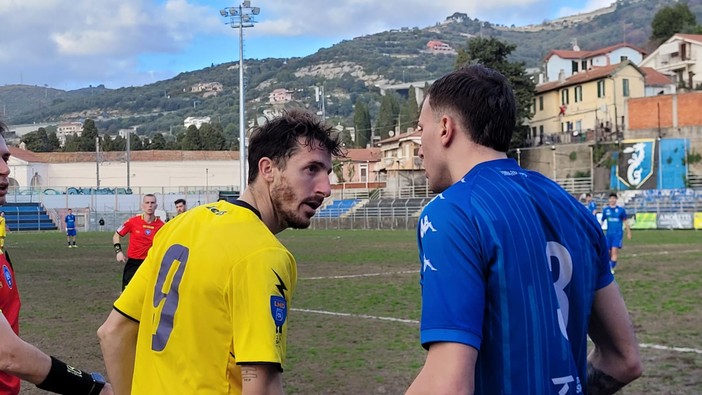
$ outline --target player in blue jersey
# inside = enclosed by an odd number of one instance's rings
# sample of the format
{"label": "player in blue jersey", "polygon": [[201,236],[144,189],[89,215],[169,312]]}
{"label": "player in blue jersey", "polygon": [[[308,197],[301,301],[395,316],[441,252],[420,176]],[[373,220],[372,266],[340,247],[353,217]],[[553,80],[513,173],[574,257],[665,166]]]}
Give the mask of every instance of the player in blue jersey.
{"label": "player in blue jersey", "polygon": [[591,193],[586,193],[585,198],[585,203],[588,210],[595,216],[596,216],[597,206],[596,202],[593,199]]}
{"label": "player in blue jersey", "polygon": [[623,228],[626,228],[627,235],[627,239],[631,240],[632,236],[630,227],[627,221],[627,215],[626,210],[622,207],[617,205],[617,199],[618,197],[616,193],[611,193],[609,196],[608,206],[604,207],[602,211],[602,222],[607,221],[607,227],[606,234],[607,242],[610,253],[610,264],[612,272],[617,265],[618,255],[618,250],[622,248],[623,244]]}
{"label": "player in blue jersey", "polygon": [[[422,308],[420,333],[421,343],[428,351],[424,366],[406,394],[595,394],[612,393],[639,376],[642,370],[638,346],[624,301],[609,269],[606,240],[596,220],[584,206],[555,183],[541,174],[523,169],[506,155],[517,120],[515,98],[507,79],[499,73],[480,65],[471,65],[442,77],[429,88],[422,107],[418,125],[421,135],[420,151],[429,185],[438,194],[423,210],[418,227],[419,258],[421,263]],[[594,341],[594,347],[588,356],[587,335]]]}
{"label": "player in blue jersey", "polygon": [[75,216],[72,212],[72,209],[68,208],[68,213],[65,218],[66,231],[67,239],[67,243],[69,248],[77,248],[76,241],[77,230],[76,227],[76,220]]}

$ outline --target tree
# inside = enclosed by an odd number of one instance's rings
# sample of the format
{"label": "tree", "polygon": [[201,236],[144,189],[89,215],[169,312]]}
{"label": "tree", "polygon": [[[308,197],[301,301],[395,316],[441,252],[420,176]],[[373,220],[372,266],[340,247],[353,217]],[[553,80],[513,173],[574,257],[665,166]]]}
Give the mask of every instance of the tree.
{"label": "tree", "polygon": [[86,119],[83,126],[83,130],[81,134],[81,141],[80,145],[82,151],[95,151],[95,141],[98,136],[98,131],[97,127],[92,119]]}
{"label": "tree", "polygon": [[224,150],[226,146],[226,142],[221,125],[217,124],[218,127],[212,125],[207,123],[201,125],[199,132],[201,147],[200,149],[212,151],[217,150]]}
{"label": "tree", "polygon": [[678,3],[673,6],[666,6],[656,13],[651,24],[652,29],[651,40],[656,47],[677,33],[687,33],[694,32],[697,26],[695,14],[692,13],[686,3]]}
{"label": "tree", "polygon": [[28,133],[23,136],[21,140],[25,145],[27,150],[38,152],[49,152],[53,150],[50,144],[48,136],[46,130],[42,127],[36,131]]}
{"label": "tree", "polygon": [[164,136],[160,133],[157,133],[153,135],[149,149],[156,150],[162,150],[166,149],[166,145],[167,143]]}
{"label": "tree", "polygon": [[479,63],[485,66],[496,70],[503,74],[510,82],[516,99],[517,113],[515,129],[511,143],[511,147],[520,147],[524,146],[530,128],[525,124],[525,120],[531,119],[531,106],[534,95],[535,86],[532,80],[527,76],[524,62],[509,62],[506,58],[516,49],[516,45],[505,43],[492,37],[490,38],[472,38],[467,43],[467,48],[459,48],[455,67],[457,69],[466,64],[472,64]]}
{"label": "tree", "polygon": [[199,131],[195,125],[190,125],[186,131],[186,132],[181,143],[181,148],[184,150],[202,150],[202,144],[200,140],[200,136]]}
{"label": "tree", "polygon": [[57,151],[60,149],[61,145],[56,133],[57,132],[52,132],[48,134],[48,140],[50,151]]}
{"label": "tree", "polygon": [[375,130],[377,135],[382,139],[388,138],[390,136],[389,132],[392,131],[394,132],[398,114],[399,116],[399,103],[394,93],[390,92],[386,92],[381,101],[378,117]]}
{"label": "tree", "polygon": [[356,102],[354,112],[354,127],[356,135],[356,146],[364,148],[370,143],[372,133],[371,128],[371,121],[369,112],[367,106],[359,98]]}
{"label": "tree", "polygon": [[405,133],[410,128],[416,128],[419,116],[419,110],[416,99],[416,94],[412,85],[409,89],[408,99],[403,102],[400,111],[399,121],[400,127],[400,132]]}

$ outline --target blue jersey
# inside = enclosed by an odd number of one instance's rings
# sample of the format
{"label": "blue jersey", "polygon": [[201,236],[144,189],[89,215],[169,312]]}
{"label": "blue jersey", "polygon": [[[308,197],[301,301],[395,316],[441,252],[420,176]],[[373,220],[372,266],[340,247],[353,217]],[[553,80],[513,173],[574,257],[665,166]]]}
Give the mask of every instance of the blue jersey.
{"label": "blue jersey", "polygon": [[621,239],[623,235],[623,225],[627,218],[626,210],[622,207],[618,206],[612,207],[607,205],[602,211],[602,220],[607,222],[607,230],[606,232],[608,237],[618,238]]}
{"label": "blue jersey", "polygon": [[422,310],[420,335],[423,346],[428,347],[433,342],[455,342],[468,345],[479,350],[475,374],[475,394],[582,394],[586,383],[587,331],[595,291],[612,283],[607,245],[599,225],[587,208],[552,181],[538,173],[522,169],[511,158],[478,164],[461,180],[433,199],[422,212],[418,226],[419,257],[421,264]]}
{"label": "blue jersey", "polygon": [[70,214],[65,217],[66,229],[74,229],[76,228],[75,221],[75,215],[71,214]]}
{"label": "blue jersey", "polygon": [[588,210],[592,213],[595,213],[597,206],[594,200],[591,200],[587,205]]}

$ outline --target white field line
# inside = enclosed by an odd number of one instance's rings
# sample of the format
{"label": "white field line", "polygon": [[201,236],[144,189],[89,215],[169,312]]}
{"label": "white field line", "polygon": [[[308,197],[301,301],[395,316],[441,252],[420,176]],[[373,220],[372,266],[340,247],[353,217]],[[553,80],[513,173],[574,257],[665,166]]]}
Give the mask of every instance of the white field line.
{"label": "white field line", "polygon": [[622,257],[638,257],[642,256],[661,255],[669,255],[680,254],[691,253],[702,252],[702,250],[696,249],[694,250],[677,250],[670,252],[672,251],[661,251],[641,253],[627,254],[621,254]]}
{"label": "white field line", "polygon": [[375,273],[370,273],[350,275],[325,276],[315,277],[311,277],[299,278],[299,280],[314,280],[337,279],[343,279],[356,278],[371,277],[392,275],[401,274],[410,274],[419,273],[419,270],[414,270],[410,271],[389,272]]}
{"label": "white field line", "polygon": [[[409,271],[387,272],[346,275],[325,276],[309,277],[299,278],[299,280],[314,280],[337,279],[345,279],[369,277],[385,276],[390,275],[419,273],[419,270],[411,270]],[[680,254],[702,252],[699,248],[694,250],[661,251],[629,254],[620,254],[624,257],[636,257],[656,255],[663,255]]]}
{"label": "white field line", "polygon": [[[319,310],[305,309],[293,308],[290,310],[308,313],[344,317],[366,319],[392,322],[396,322],[415,325],[420,325],[418,320],[403,319],[391,317],[374,316],[370,315],[334,312]],[[671,351],[679,353],[691,353],[702,354],[702,350],[693,348],[681,347],[674,347],[655,344],[639,343],[640,348],[653,349],[667,351]]]}

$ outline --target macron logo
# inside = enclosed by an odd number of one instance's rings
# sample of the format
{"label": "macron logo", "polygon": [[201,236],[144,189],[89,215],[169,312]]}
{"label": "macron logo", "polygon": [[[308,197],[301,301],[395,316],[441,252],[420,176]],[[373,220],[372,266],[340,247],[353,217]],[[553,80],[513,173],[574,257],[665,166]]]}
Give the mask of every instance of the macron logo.
{"label": "macron logo", "polygon": [[422,219],[420,223],[420,230],[421,238],[423,238],[427,232],[427,231],[431,230],[432,232],[436,232],[436,230],[433,226],[431,222],[429,221],[428,216],[425,215]]}

